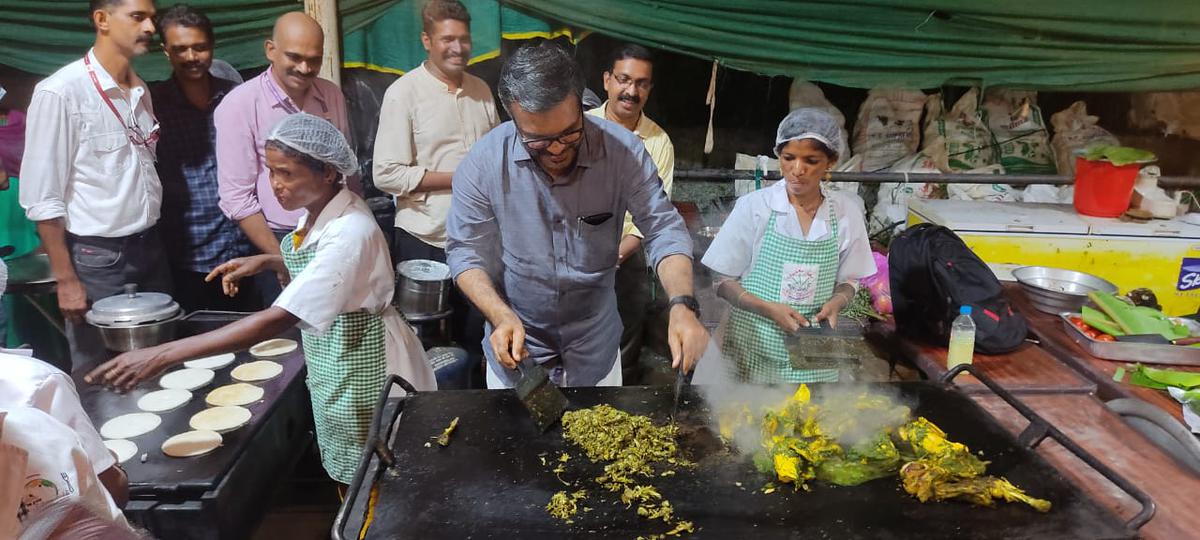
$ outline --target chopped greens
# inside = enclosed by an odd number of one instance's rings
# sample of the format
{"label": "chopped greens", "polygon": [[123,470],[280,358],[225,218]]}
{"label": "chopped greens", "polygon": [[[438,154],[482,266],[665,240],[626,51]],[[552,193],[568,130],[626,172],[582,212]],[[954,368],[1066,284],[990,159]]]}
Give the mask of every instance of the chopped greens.
{"label": "chopped greens", "polygon": [[578,502],[586,497],[586,490],[578,490],[569,494],[565,491],[560,491],[554,494],[545,509],[553,516],[568,523],[573,523],[572,517],[579,512]]}
{"label": "chopped greens", "polygon": [[[609,492],[620,493],[619,500],[646,520],[660,520],[672,528],[663,533],[650,535],[643,538],[663,539],[693,532],[695,528],[693,522],[676,519],[673,507],[654,486],[640,483],[642,480],[673,475],[678,467],[691,465],[679,456],[675,438],[678,429],[673,425],[656,426],[647,416],[633,415],[606,405],[599,405],[591,408],[563,413],[562,421],[564,438],[580,447],[591,462],[604,465],[603,474],[593,481]],[[565,492],[557,492],[546,507],[552,516],[572,524],[570,517],[576,513],[576,502],[585,495],[569,495]],[[556,475],[563,473],[570,456],[564,452],[556,461],[553,471]],[[551,465],[550,460],[543,459],[543,465]]]}

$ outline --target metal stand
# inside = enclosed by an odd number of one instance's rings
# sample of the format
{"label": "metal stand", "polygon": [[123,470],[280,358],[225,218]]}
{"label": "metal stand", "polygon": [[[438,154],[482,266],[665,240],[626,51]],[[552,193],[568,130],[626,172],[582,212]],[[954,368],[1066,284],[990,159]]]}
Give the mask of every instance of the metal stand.
{"label": "metal stand", "polygon": [[1046,437],[1054,440],[1112,483],[1134,498],[1143,507],[1137,514],[1124,523],[1132,531],[1138,530],[1155,515],[1156,505],[1147,494],[1085,450],[1008,391],[969,364],[960,364],[941,376],[939,382],[949,385],[957,376],[965,372],[971,374],[1001,399],[1027,419],[1030,423],[1017,437],[1018,444],[1033,451]]}

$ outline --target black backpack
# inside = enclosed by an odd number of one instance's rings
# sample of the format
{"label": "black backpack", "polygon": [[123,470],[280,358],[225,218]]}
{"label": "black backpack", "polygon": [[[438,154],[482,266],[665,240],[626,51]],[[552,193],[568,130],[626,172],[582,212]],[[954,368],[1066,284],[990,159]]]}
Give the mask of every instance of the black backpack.
{"label": "black backpack", "polygon": [[974,254],[956,234],[946,227],[923,223],[914,226],[899,234],[890,244],[888,264],[893,310],[898,333],[939,345],[947,345],[953,320],[958,316],[960,305],[972,306],[972,318],[976,326],[975,351],[986,354],[1002,354],[1014,350],[1022,344],[1027,334],[1027,322],[1021,314],[1014,312],[1004,296],[1000,283],[986,264]]}

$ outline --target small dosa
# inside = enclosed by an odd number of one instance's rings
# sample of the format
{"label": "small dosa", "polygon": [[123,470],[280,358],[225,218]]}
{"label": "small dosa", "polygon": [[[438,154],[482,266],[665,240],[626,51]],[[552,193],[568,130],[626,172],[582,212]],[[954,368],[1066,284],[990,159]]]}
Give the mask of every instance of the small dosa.
{"label": "small dosa", "polygon": [[179,408],[188,402],[192,397],[192,393],[188,390],[172,388],[150,392],[146,394],[139,399],[137,403],[138,408],[145,412],[158,413],[167,412]]}
{"label": "small dosa", "polygon": [[160,386],[166,389],[181,389],[191,391],[209,384],[213,380],[215,373],[209,369],[185,368],[165,374],[161,377],[159,381]]}
{"label": "small dosa", "polygon": [[138,449],[136,444],[131,441],[123,439],[116,439],[112,440],[104,440],[103,443],[109,450],[116,454],[118,463],[123,463],[137,454]]}
{"label": "small dosa", "polygon": [[211,431],[197,430],[182,433],[165,440],[161,446],[163,453],[171,457],[194,457],[209,453],[221,445],[223,437],[218,433]]}
{"label": "small dosa", "polygon": [[213,406],[244,406],[262,399],[264,392],[262,388],[246,383],[234,383],[217,388],[207,394],[205,402]]}
{"label": "small dosa", "polygon": [[278,376],[282,373],[283,369],[282,365],[276,362],[265,360],[261,360],[240,365],[234,368],[231,373],[232,378],[238,381],[247,382],[252,382],[265,381]]}
{"label": "small dosa", "polygon": [[232,431],[245,425],[250,421],[252,414],[247,408],[235,406],[223,406],[206,409],[192,416],[188,425],[195,430],[206,430],[221,433]]}
{"label": "small dosa", "polygon": [[253,356],[260,357],[274,357],[283,355],[294,351],[298,346],[294,340],[278,338],[264,341],[257,344],[250,348],[249,351]]}
{"label": "small dosa", "polygon": [[106,439],[127,439],[139,436],[154,430],[161,424],[161,418],[156,414],[143,412],[122,415],[109,420],[102,425],[100,431],[102,437]]}
{"label": "small dosa", "polygon": [[184,366],[188,368],[213,369],[213,370],[222,368],[233,362],[237,356],[233,353],[223,354],[197,359],[184,362]]}

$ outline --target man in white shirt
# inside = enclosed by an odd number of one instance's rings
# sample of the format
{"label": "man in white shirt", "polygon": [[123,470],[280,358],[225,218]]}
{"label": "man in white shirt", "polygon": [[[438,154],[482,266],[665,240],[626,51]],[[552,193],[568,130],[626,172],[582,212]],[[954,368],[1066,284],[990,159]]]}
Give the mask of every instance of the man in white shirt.
{"label": "man in white shirt", "polygon": [[[427,61],[402,76],[388,88],[383,101],[374,152],[373,176],[376,187],[396,197],[395,236],[392,256],[397,261],[424,259],[445,262],[446,221],[451,201],[451,179],[455,169],[475,142],[499,123],[491,90],[483,80],[465,71],[471,56],[470,15],[459,0],[431,0],[422,9],[423,29],[422,42],[427,52]],[[456,291],[450,300],[455,314],[452,325],[457,343],[482,356],[483,317],[461,294]]]}
{"label": "man in white shirt", "polygon": [[142,290],[170,291],[170,277],[157,228],[161,201],[161,187],[154,164],[158,128],[147,87],[130,66],[133,58],[147,52],[153,40],[155,8],[152,0],[90,0],[91,17],[97,32],[93,48],[81,59],[65,66],[36,86],[29,110],[19,198],[28,218],[35,222],[56,281],[59,307],[68,322],[67,332],[75,365],[88,364],[105,351],[97,330],[82,321],[89,303],[121,292],[123,283],[135,283]]}
{"label": "man in white shirt", "polygon": [[95,473],[120,507],[128,500],[128,488],[127,477],[112,454],[104,445],[101,437],[83,408],[75,386],[70,376],[50,365],[34,358],[4,352],[0,352],[0,372],[5,373],[0,379],[0,408],[13,408],[28,407],[38,409],[75,431]]}
{"label": "man in white shirt", "polygon": [[[76,432],[39,409],[23,407],[8,408],[0,407],[0,463],[4,463],[4,473],[0,475],[0,524],[0,537],[15,538],[35,525],[53,538],[127,538],[132,536],[127,520],[94,473]],[[81,515],[47,516],[48,507],[65,504],[85,509],[83,516],[95,516],[112,525],[105,534],[95,535],[72,530],[81,525],[93,528],[95,524],[75,522]],[[45,524],[39,523],[44,520],[65,518],[75,521]]]}

